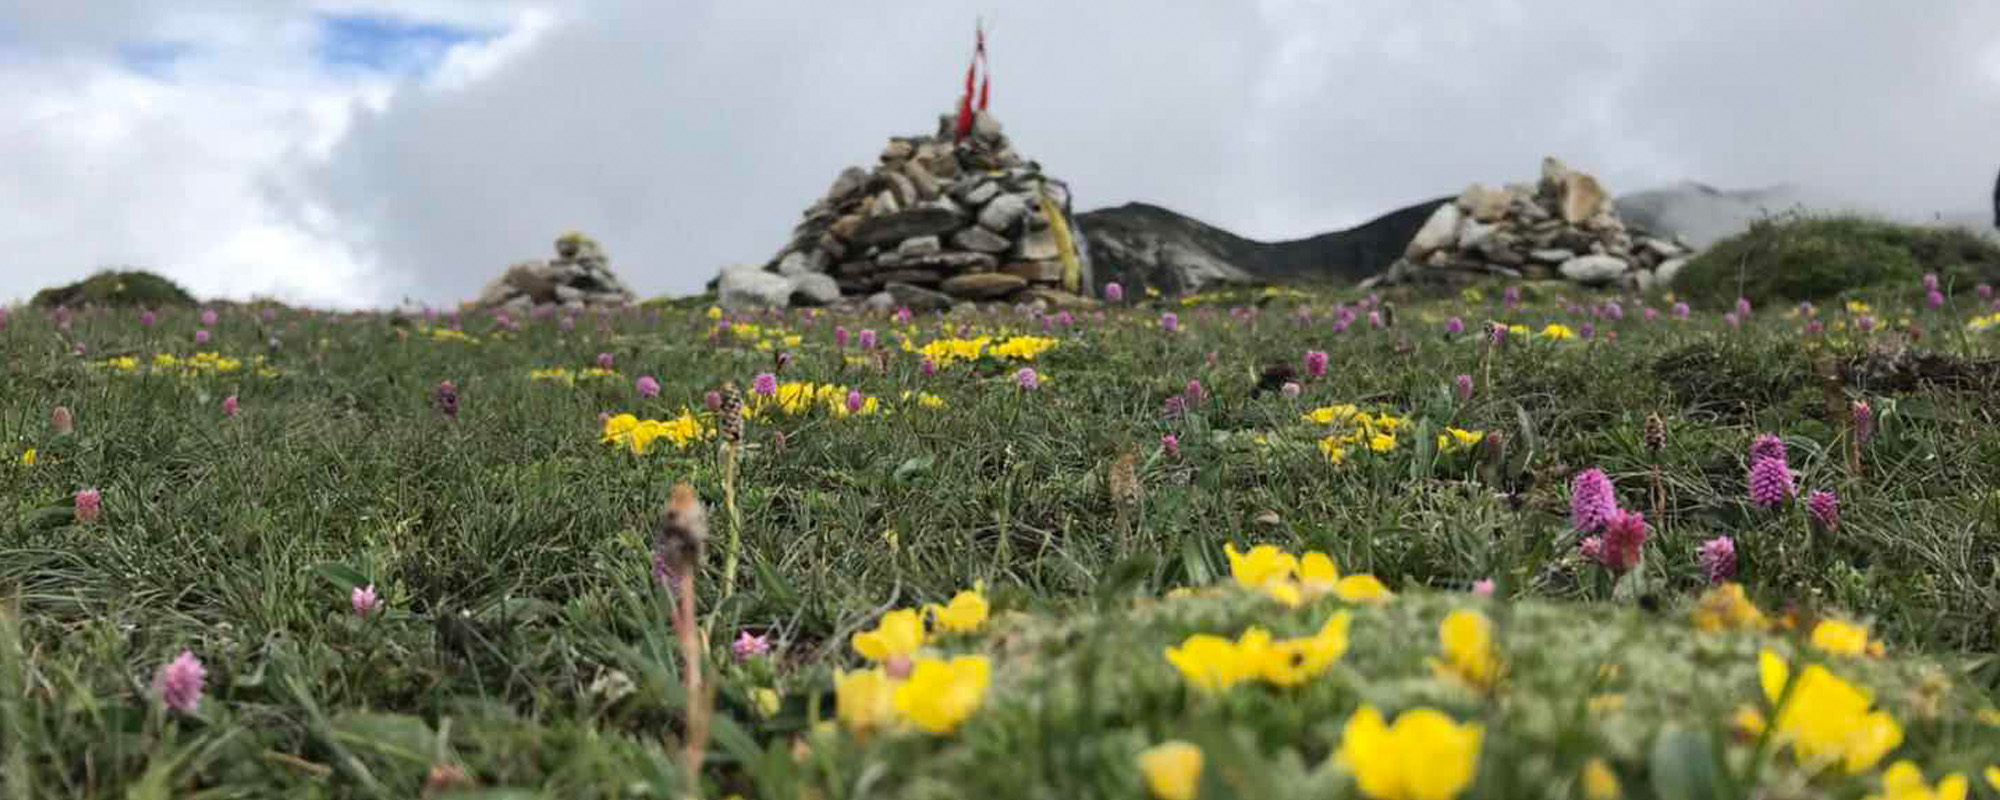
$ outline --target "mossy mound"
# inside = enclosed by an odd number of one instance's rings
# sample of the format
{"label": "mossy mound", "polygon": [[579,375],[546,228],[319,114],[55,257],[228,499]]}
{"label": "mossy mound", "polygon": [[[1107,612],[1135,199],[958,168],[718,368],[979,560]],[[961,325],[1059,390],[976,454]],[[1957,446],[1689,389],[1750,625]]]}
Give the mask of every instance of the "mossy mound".
{"label": "mossy mound", "polygon": [[1935,271],[1946,284],[1966,286],[2000,280],[2000,246],[1965,229],[1906,225],[1853,215],[1788,217],[1760,220],[1743,233],[1716,243],[1689,263],[1675,281],[1674,290],[1693,303],[1714,307],[1732,304],[1739,295],[1755,303],[1822,299],[1870,286],[1918,282],[1923,274]]}
{"label": "mossy mound", "polygon": [[196,299],[184,289],[169,279],[151,272],[141,270],[121,271],[105,269],[77,283],[41,290],[32,299],[32,305],[39,307],[74,307],[90,304],[106,306],[134,306],[152,308],[179,306],[190,307],[197,304]]}

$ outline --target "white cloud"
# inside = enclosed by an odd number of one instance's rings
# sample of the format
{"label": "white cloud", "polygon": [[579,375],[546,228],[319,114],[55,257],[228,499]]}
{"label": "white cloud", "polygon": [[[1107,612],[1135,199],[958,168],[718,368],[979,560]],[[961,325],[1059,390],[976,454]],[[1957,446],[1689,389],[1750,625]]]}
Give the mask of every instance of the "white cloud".
{"label": "white cloud", "polygon": [[[800,211],[846,165],[870,162],[887,135],[927,130],[955,98],[976,13],[988,13],[996,110],[1023,151],[1072,183],[1085,206],[1152,200],[1255,237],[1300,236],[1348,224],[1467,184],[1531,179],[1543,154],[1556,154],[1625,191],[1691,178],[1729,187],[1792,183],[1913,215],[1984,207],[1997,159],[1990,134],[2000,124],[2000,7],[1978,0],[1942,0],[1919,13],[1871,0],[1561,4],[1508,0],[1439,4],[1360,0],[1261,0],[1253,5],[1027,0],[997,8],[915,1],[861,6],[705,2],[433,0],[94,0],[88,3],[0,0],[0,110],[0,142],[11,162],[0,180],[0,242],[15,267],[0,272],[0,298],[18,297],[110,262],[155,266],[205,295],[272,293],[307,302],[344,305],[465,299],[508,262],[543,255],[557,232],[578,227],[604,240],[622,277],[644,294],[692,290],[724,263],[768,258]],[[421,79],[324,68],[314,57],[321,14],[392,14],[499,33],[498,39],[455,46]],[[120,44],[182,42],[188,49],[154,80],[120,65]]]}

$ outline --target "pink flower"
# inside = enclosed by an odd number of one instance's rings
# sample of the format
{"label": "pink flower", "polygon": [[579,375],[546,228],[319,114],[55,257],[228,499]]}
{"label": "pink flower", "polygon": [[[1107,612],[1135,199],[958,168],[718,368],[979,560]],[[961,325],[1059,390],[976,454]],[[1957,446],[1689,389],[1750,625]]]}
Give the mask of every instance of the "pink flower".
{"label": "pink flower", "polygon": [[1508,334],[1508,329],[1505,325],[1498,323],[1494,323],[1488,326],[1488,339],[1489,347],[1498,347],[1504,345]]}
{"label": "pink flower", "polygon": [[613,355],[607,352],[600,352],[596,357],[596,364],[599,369],[609,370],[613,368],[614,360]]}
{"label": "pink flower", "polygon": [[864,329],[859,333],[858,340],[858,345],[861,350],[872,350],[876,347],[877,339],[876,332],[872,329]]}
{"label": "pink flower", "polygon": [[1733,311],[1723,314],[1723,321],[1732,328],[1736,328],[1740,327],[1741,319],[1737,313]]}
{"label": "pink flower", "polygon": [[1171,420],[1180,418],[1185,410],[1186,403],[1184,398],[1178,394],[1165,399],[1163,406],[1163,416],[1167,419]]}
{"label": "pink flower", "polygon": [[1792,476],[1785,462],[1770,457],[1752,462],[1748,477],[1749,496],[1753,503],[1761,507],[1772,508],[1783,504],[1793,498],[1796,492]]}
{"label": "pink flower", "polygon": [[834,337],[837,348],[843,349],[847,346],[849,339],[849,332],[842,326],[837,326],[834,331]]}
{"label": "pink flower", "polygon": [[150,310],[144,310],[139,316],[139,320],[142,327],[152,327],[156,322],[156,316],[154,312]]}
{"label": "pink flower", "polygon": [[1874,423],[1871,406],[1864,400],[1858,400],[1853,403],[1851,410],[1852,422],[1855,437],[1858,443],[1865,444],[1871,439],[1874,428]]}
{"label": "pink flower", "polygon": [[1783,441],[1773,434],[1761,434],[1754,438],[1749,450],[1749,455],[1752,461],[1768,458],[1774,458],[1782,462],[1787,462],[1787,452]]}
{"label": "pink flower", "polygon": [[101,492],[95,488],[89,488],[78,491],[74,498],[74,512],[77,522],[88,524],[99,518],[101,507]]}
{"label": "pink flower", "polygon": [[1705,542],[1698,548],[1697,559],[1710,584],[1719,584],[1735,578],[1737,568],[1737,561],[1733,539],[1727,536],[1719,536]]}
{"label": "pink flower", "polygon": [[184,650],[175,660],[161,667],[154,683],[154,689],[162,701],[168,708],[192,715],[203,693],[206,670],[196,656],[190,651]]}
{"label": "pink flower", "polygon": [[1981,283],[1974,288],[1977,295],[1982,301],[1991,300],[1994,294],[1994,288],[1989,284]]}
{"label": "pink flower", "polygon": [[1517,306],[1521,303],[1522,298],[1520,287],[1509,285],[1503,291],[1503,302],[1510,309]]}
{"label": "pink flower", "polygon": [[1621,321],[1624,313],[1621,305],[1615,300],[1607,300],[1601,308],[1600,312],[1602,316],[1613,321]]}
{"label": "pink flower", "polygon": [[1865,333],[1873,331],[1876,326],[1876,320],[1871,316],[1865,314],[1856,319],[1856,328]]}
{"label": "pink flower", "polygon": [[1022,367],[1015,373],[1015,381],[1020,389],[1032,391],[1039,388],[1039,377],[1032,367]]}
{"label": "pink flower", "polygon": [[937,368],[936,364],[931,357],[925,356],[921,362],[919,367],[920,375],[927,378],[935,376]]}
{"label": "pink flower", "polygon": [[1739,297],[1736,302],[1735,307],[1735,311],[1740,318],[1748,318],[1752,313],[1752,307],[1750,301],[1744,297]]}
{"label": "pink flower", "polygon": [[752,390],[755,395],[767,397],[775,397],[778,386],[776,375],[772,373],[764,373],[756,376],[753,380]]}
{"label": "pink flower", "polygon": [[1614,489],[1607,475],[1600,469],[1592,468],[1579,473],[1572,479],[1570,501],[1573,527],[1580,532],[1591,533],[1603,530],[1617,510]]}
{"label": "pink flower", "polygon": [[208,327],[214,327],[217,323],[219,318],[215,311],[211,309],[206,309],[200,313],[200,321],[203,326]]}
{"label": "pink flower", "polygon": [[659,382],[652,376],[642,376],[635,381],[635,388],[640,396],[646,398],[652,398],[657,396],[661,390]]}
{"label": "pink flower", "polygon": [[1604,542],[1602,537],[1598,535],[1591,535],[1579,541],[1579,553],[1586,561],[1602,564],[1604,549]]}
{"label": "pink flower", "polygon": [[573,316],[564,316],[558,323],[559,330],[563,332],[570,332],[574,330],[575,324],[575,320]]}
{"label": "pink flower", "polygon": [[1922,285],[1928,291],[1936,291],[1939,287],[1939,276],[1935,273],[1927,273],[1922,278]]}
{"label": "pink flower", "polygon": [[865,398],[861,392],[857,389],[851,389],[848,393],[845,400],[845,406],[849,413],[857,413],[863,410],[865,406]]}
{"label": "pink flower", "polygon": [[1945,299],[1944,295],[1939,291],[1933,289],[1926,294],[1926,308],[1933,310],[1938,309],[1944,305]]}
{"label": "pink flower", "polygon": [[230,395],[225,398],[222,403],[222,410],[225,417],[232,417],[238,414],[239,408],[239,404],[236,395]]}
{"label": "pink flower", "polygon": [[1638,564],[1642,555],[1642,548],[1649,532],[1642,513],[1620,510],[1613,512],[1606,525],[1602,538],[1603,543],[1599,562],[1615,574],[1622,574]]}
{"label": "pink flower", "polygon": [[1468,374],[1461,374],[1456,377],[1454,382],[1458,398],[1462,400],[1468,400],[1473,396],[1474,386],[1473,378]]}
{"label": "pink flower", "polygon": [[1445,329],[1448,334],[1456,335],[1462,333],[1464,329],[1464,324],[1463,319],[1457,316],[1453,316],[1448,319],[1445,324]]}
{"label": "pink flower", "polygon": [[1384,327],[1384,322],[1379,310],[1372,310],[1368,312],[1368,318],[1371,328],[1379,329]]}
{"label": "pink flower", "polygon": [[751,634],[748,630],[743,630],[731,645],[732,654],[738,663],[746,662],[754,657],[767,654],[771,648],[771,644],[767,636]]}
{"label": "pink flower", "polygon": [[1594,338],[1596,330],[1593,323],[1586,322],[1579,325],[1578,334],[1582,339],[1589,340]]}
{"label": "pink flower", "polygon": [[1684,320],[1689,318],[1691,314],[1691,309],[1686,302],[1677,302],[1671,307],[1670,312],[1675,318]]}
{"label": "pink flower", "polygon": [[1816,490],[1809,493],[1806,503],[1810,518],[1821,529],[1827,531],[1837,530],[1839,526],[1839,502],[1837,496],[1831,491]]}
{"label": "pink flower", "polygon": [[73,432],[73,418],[72,413],[66,406],[56,406],[51,413],[51,425],[55,434],[59,436],[68,435]]}
{"label": "pink flower", "polygon": [[1496,589],[1496,584],[1494,580],[1489,578],[1483,578],[1473,583],[1470,590],[1473,595],[1481,597],[1492,597]]}
{"label": "pink flower", "polygon": [[352,589],[350,600],[353,612],[356,616],[366,618],[379,610],[382,603],[372,583],[364,587],[356,587]]}
{"label": "pink flower", "polygon": [[1184,392],[1187,404],[1191,406],[1200,404],[1205,398],[1205,391],[1199,380],[1190,380],[1186,386]]}
{"label": "pink flower", "polygon": [[450,419],[455,419],[458,411],[458,396],[453,382],[449,380],[442,380],[436,390],[435,396],[440,412]]}
{"label": "pink flower", "polygon": [[908,325],[912,323],[913,319],[913,312],[907,307],[899,307],[892,318],[897,325]]}
{"label": "pink flower", "polygon": [[720,411],[722,406],[722,397],[720,392],[715,390],[708,390],[704,396],[704,404],[708,411],[712,413]]}
{"label": "pink flower", "polygon": [[1293,381],[1286,381],[1281,388],[1281,394],[1288,399],[1296,399],[1301,395],[1302,391],[1301,385]]}
{"label": "pink flower", "polygon": [[1163,312],[1160,318],[1160,326],[1162,330],[1168,333],[1174,333],[1179,330],[1178,317],[1174,312]]}
{"label": "pink flower", "polygon": [[1308,350],[1304,356],[1304,367],[1308,376],[1314,378],[1325,377],[1328,367],[1328,354],[1322,351]]}
{"label": "pink flower", "polygon": [[1114,303],[1122,302],[1124,294],[1122,287],[1118,282],[1112,282],[1106,284],[1104,288],[1104,297],[1107,302]]}
{"label": "pink flower", "polygon": [[206,329],[198,329],[195,334],[195,343],[199,345],[208,343],[211,338],[210,332]]}

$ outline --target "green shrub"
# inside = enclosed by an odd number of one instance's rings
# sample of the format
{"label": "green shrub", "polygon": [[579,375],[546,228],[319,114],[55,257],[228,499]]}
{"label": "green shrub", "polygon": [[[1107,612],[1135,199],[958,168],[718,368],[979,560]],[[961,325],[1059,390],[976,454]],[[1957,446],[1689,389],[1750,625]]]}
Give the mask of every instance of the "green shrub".
{"label": "green shrub", "polygon": [[197,302],[193,296],[171,280],[151,272],[140,270],[119,271],[103,270],[77,283],[42,290],[32,298],[33,306],[52,308],[60,306],[75,307],[87,304],[157,308],[172,306],[193,306]]}
{"label": "green shrub", "polygon": [[1756,303],[1823,299],[1856,289],[1885,284],[1916,283],[1925,272],[1936,272],[1949,285],[1965,286],[2000,279],[2000,247],[1965,229],[1913,226],[1850,215],[1817,217],[1793,216],[1756,221],[1744,232],[1715,244],[1692,260],[1675,281],[1674,290],[1692,303],[1714,307],[1730,304],[1740,295]]}

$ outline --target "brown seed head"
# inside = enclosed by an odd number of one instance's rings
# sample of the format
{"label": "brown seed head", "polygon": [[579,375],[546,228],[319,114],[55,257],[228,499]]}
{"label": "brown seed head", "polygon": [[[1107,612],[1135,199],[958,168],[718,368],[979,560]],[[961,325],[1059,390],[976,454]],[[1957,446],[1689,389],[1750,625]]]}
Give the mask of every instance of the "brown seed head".
{"label": "brown seed head", "polygon": [[733,382],[726,382],[721,390],[722,401],[718,414],[720,431],[725,441],[733,444],[741,441],[743,428],[742,401],[740,393]]}
{"label": "brown seed head", "polygon": [[655,537],[655,546],[662,554],[669,570],[681,575],[699,563],[708,534],[705,510],[691,486],[685,483],[678,483],[673,487],[669,503]]}
{"label": "brown seed head", "polygon": [[1663,419],[1658,413],[1652,413],[1646,419],[1644,431],[1644,442],[1648,451],[1657,454],[1663,449],[1666,439],[1666,427]]}

